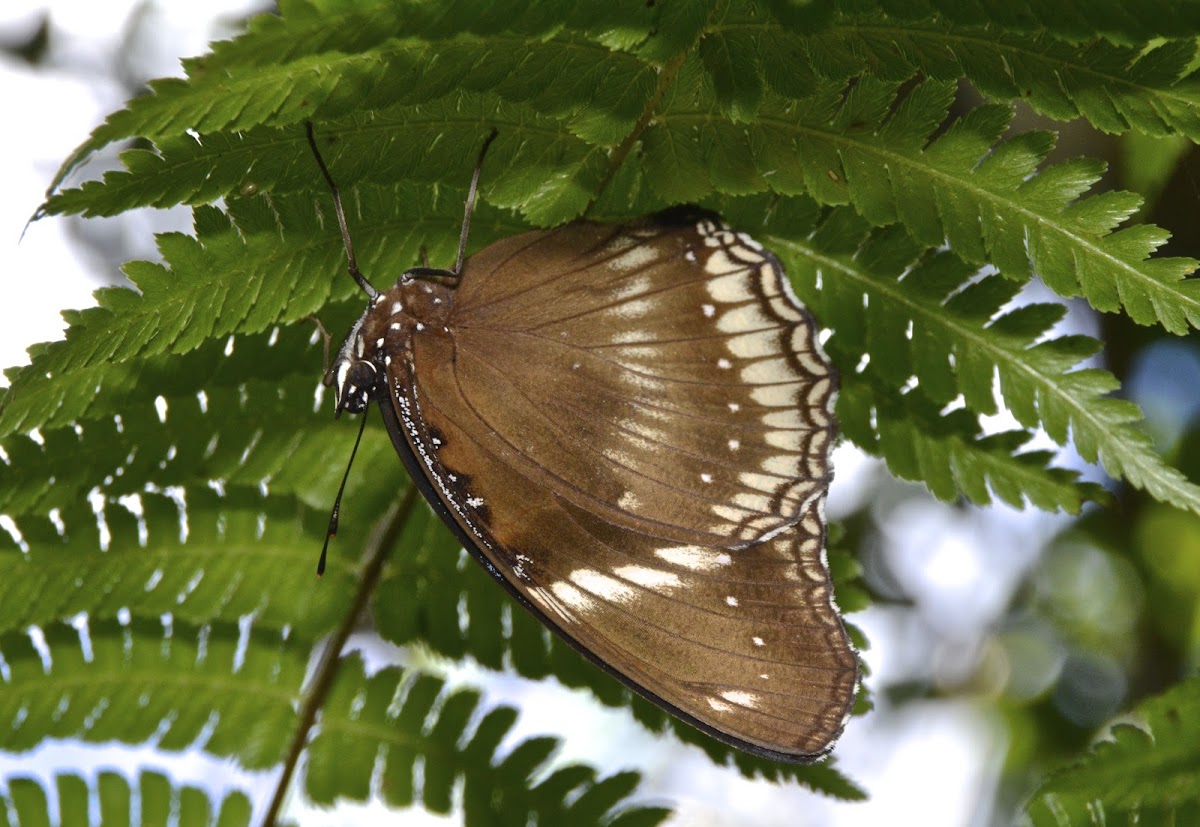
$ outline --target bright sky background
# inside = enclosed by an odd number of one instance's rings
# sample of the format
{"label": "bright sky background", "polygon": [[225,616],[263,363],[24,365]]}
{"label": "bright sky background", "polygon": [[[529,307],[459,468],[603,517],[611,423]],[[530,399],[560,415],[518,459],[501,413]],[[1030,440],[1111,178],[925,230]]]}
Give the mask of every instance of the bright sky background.
{"label": "bright sky background", "polygon": [[[202,3],[65,0],[43,3],[9,0],[0,7],[0,39],[20,43],[49,9],[53,26],[49,65],[36,68],[0,57],[0,96],[10,121],[0,132],[0,161],[5,189],[0,209],[0,365],[25,364],[28,344],[61,337],[60,309],[89,307],[99,280],[116,281],[116,263],[127,258],[154,258],[153,231],[189,228],[188,211],[142,214],[111,220],[43,219],[21,232],[63,158],[131,92],[115,75],[136,79],[180,73],[178,56],[203,52],[206,42],[226,32],[212,21],[234,18],[256,4],[241,0]],[[488,700],[524,706],[517,734],[557,733],[565,721],[576,723],[563,755],[613,770],[633,766],[646,773],[645,790],[680,808],[674,825],[759,825],[789,827],[802,823],[840,825],[919,824],[935,827],[988,824],[993,815],[974,808],[989,799],[1003,758],[1002,730],[987,718],[987,702],[937,701],[906,705],[899,714],[876,696],[883,713],[853,719],[838,747],[839,767],[871,793],[870,802],[852,805],[834,803],[795,789],[773,789],[715,769],[696,749],[660,749],[623,714],[600,711],[586,696],[515,679],[473,676],[488,683]],[[920,605],[914,610],[876,609],[854,618],[872,639],[870,686],[930,676],[937,653],[928,651],[928,624],[962,628],[962,647],[970,647],[1003,611],[1013,587],[1057,522],[1056,518],[1001,509],[952,511],[921,498],[872,503],[889,527],[889,553],[903,562]],[[165,757],[148,751],[53,743],[35,755],[0,756],[0,779],[16,772],[43,774],[55,768],[88,772],[100,767],[157,767],[194,783],[220,784],[231,777],[231,767],[198,754]],[[855,507],[876,466],[851,449],[837,453],[837,478],[830,508],[833,519]],[[373,823],[360,807],[348,807],[306,822],[347,825]],[[270,775],[243,779],[269,791]],[[154,35],[130,38],[138,24]],[[140,5],[140,24],[131,23]]]}

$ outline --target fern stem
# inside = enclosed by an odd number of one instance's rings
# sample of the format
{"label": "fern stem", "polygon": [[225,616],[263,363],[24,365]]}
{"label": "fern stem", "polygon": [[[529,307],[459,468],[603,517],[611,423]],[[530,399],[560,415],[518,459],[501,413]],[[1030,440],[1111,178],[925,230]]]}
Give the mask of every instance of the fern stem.
{"label": "fern stem", "polygon": [[354,599],[341,624],[327,642],[313,675],[299,715],[298,723],[270,804],[262,823],[264,827],[274,827],[300,756],[306,747],[317,712],[322,707],[332,685],[341,661],[340,655],[378,583],[387,557],[403,530],[417,497],[417,486],[410,485],[402,499],[392,505],[368,538],[363,558],[363,567]]}
{"label": "fern stem", "polygon": [[583,212],[584,217],[588,216],[600,196],[604,192],[634,146],[651,122],[655,115],[662,100],[688,55],[687,51],[681,53],[661,69],[656,88],[635,125],[617,148],[612,153],[608,167],[593,196],[589,201]]}

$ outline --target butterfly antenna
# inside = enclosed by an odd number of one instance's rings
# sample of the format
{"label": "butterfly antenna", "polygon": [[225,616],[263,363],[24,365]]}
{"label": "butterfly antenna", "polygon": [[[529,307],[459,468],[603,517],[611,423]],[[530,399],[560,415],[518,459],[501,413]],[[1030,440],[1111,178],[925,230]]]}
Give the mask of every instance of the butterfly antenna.
{"label": "butterfly antenna", "polygon": [[484,160],[490,146],[499,133],[494,127],[482,145],[474,171],[467,198],[456,263],[453,272],[456,276],[460,275],[463,267],[470,225],[475,205],[479,181]]}
{"label": "butterfly antenna", "polygon": [[339,190],[320,153],[315,138],[312,121],[306,121],[306,134],[311,150],[331,192],[348,262],[348,272],[359,287],[372,299],[379,295],[379,291],[371,285],[358,269]]}
{"label": "butterfly antenna", "polygon": [[345,487],[364,431],[367,417],[365,409],[361,416],[360,428],[331,512],[326,538],[322,548],[317,568],[317,576],[321,577],[325,573],[327,558],[327,552],[330,541],[336,536],[341,504]]}

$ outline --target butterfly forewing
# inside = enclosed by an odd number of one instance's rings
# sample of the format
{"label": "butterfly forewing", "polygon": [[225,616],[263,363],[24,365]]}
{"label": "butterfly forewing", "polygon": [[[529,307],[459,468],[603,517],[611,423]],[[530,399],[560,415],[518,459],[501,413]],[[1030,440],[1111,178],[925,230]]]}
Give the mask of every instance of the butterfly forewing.
{"label": "butterfly forewing", "polygon": [[710,216],[662,217],[619,227],[582,223],[498,242],[469,260],[454,295],[426,290],[448,304],[440,324],[410,329],[394,320],[413,309],[386,295],[364,322],[364,335],[387,353],[385,416],[394,439],[464,543],[524,602],[582,651],[661,705],[735,745],[774,757],[808,760],[823,753],[838,733],[855,693],[858,665],[832,601],[823,555],[835,378],[815,338],[813,321],[790,293],[776,258]]}
{"label": "butterfly forewing", "polygon": [[810,317],[787,295],[775,259],[708,218],[676,227],[661,220],[618,228],[582,223],[549,233],[532,233],[487,249],[469,263],[454,309],[459,377],[471,405],[512,448],[515,459],[561,485],[561,493],[583,507],[600,509],[631,529],[656,531],[679,541],[743,545],[792,522],[806,495],[798,480],[823,480],[828,473],[833,378],[813,338]]}

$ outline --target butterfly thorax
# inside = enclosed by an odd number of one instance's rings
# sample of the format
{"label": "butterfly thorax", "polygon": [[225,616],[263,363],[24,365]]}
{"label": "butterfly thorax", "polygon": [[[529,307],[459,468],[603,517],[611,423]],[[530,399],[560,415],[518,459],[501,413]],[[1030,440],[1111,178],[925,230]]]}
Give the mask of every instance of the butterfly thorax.
{"label": "butterfly thorax", "polygon": [[450,335],[449,324],[452,306],[452,289],[444,284],[414,277],[406,273],[388,290],[380,293],[372,299],[344,342],[326,378],[326,384],[334,386],[336,396],[336,410],[357,414],[362,412],[370,401],[387,389],[380,381],[394,359],[411,359],[414,336]]}

